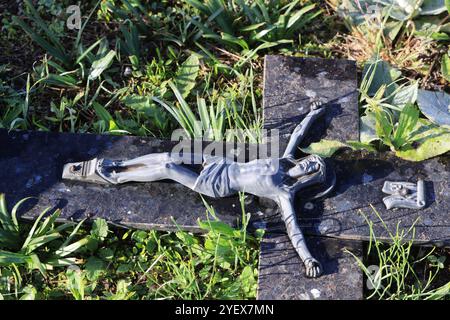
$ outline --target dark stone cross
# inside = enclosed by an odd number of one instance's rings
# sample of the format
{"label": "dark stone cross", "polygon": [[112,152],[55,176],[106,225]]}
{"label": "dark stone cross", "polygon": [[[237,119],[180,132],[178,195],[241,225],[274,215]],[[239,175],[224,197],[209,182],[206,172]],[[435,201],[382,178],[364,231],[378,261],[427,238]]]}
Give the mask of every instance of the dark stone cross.
{"label": "dark stone cross", "polygon": [[[327,112],[324,118],[314,123],[302,145],[306,146],[323,138],[343,141],[359,139],[358,95],[357,90],[356,65],[350,61],[317,59],[311,58],[306,59],[280,56],[266,56],[264,70],[264,113],[265,129],[280,129],[280,147],[282,151],[289,140],[289,135],[306,112],[311,99],[319,99],[327,105]],[[281,221],[278,214],[266,214],[260,223],[265,226],[266,232],[260,246],[259,276],[258,283],[258,299],[362,299],[362,273],[352,256],[344,253],[344,248],[348,248],[361,259],[362,251],[361,243],[327,239],[319,237],[309,237],[308,245],[323,265],[324,274],[315,280],[304,276],[300,260],[292,246],[286,233],[280,226]],[[300,203],[297,203],[297,218],[303,217],[305,212]]]}
{"label": "dark stone cross", "polygon": [[[378,210],[390,230],[394,231],[399,220],[401,227],[408,228],[418,218],[416,242],[442,245],[448,245],[450,241],[450,160],[448,156],[417,163],[402,161],[389,154],[373,154],[362,152],[341,152],[331,160],[337,176],[336,190],[324,199],[307,202],[300,198],[297,202],[297,214],[304,233],[309,235],[310,249],[324,265],[324,275],[317,279],[305,278],[300,259],[292,247],[276,211],[265,203],[254,201],[247,204],[246,211],[253,213],[252,228],[264,227],[267,231],[261,245],[258,299],[363,299],[363,277],[353,258],[342,250],[347,248],[358,256],[362,257],[362,242],[369,239],[369,230],[360,209],[373,220],[375,232],[387,238],[386,232],[373,214],[370,203]],[[103,218],[113,225],[146,229],[175,230],[179,227],[189,231],[198,232],[197,219],[206,219],[204,204],[200,196],[184,186],[168,182],[132,183],[121,185],[101,185],[61,180],[62,167],[66,163],[98,158],[133,158],[144,154],[170,151],[176,142],[141,137],[0,130],[0,193],[5,193],[10,205],[28,196],[36,196],[35,200],[24,203],[22,218],[34,219],[47,207],[62,208],[61,220],[78,220],[86,217]],[[323,139],[358,140],[358,115],[356,65],[349,61],[267,56],[265,63],[264,88],[265,129],[280,129],[282,136],[281,149],[286,142],[289,134],[307,112],[310,98],[319,98],[329,106],[326,116],[313,127],[303,145]],[[421,210],[402,209],[386,210],[381,200],[385,196],[381,191],[384,181],[417,181],[418,177],[425,180],[427,193],[427,206]],[[214,208],[219,219],[234,226],[241,216],[239,200],[235,198],[206,199]],[[247,154],[248,146],[240,145],[236,149]]]}

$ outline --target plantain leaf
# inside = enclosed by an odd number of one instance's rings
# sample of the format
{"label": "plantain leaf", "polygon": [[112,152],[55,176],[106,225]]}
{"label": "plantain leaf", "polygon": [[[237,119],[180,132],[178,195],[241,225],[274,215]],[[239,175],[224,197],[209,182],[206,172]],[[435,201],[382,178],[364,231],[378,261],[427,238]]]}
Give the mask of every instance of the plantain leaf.
{"label": "plantain leaf", "polygon": [[450,95],[444,92],[436,92],[424,90],[419,90],[418,95],[418,105],[422,113],[430,120],[434,123],[443,126],[450,128]]}
{"label": "plantain leaf", "polygon": [[446,7],[445,0],[424,0],[420,8],[420,15],[437,15],[442,13],[446,11]]}
{"label": "plantain leaf", "polygon": [[401,86],[396,90],[394,94],[391,98],[389,102],[392,105],[401,109],[407,104],[410,103],[415,103],[417,98],[418,92],[418,84],[419,83],[415,82],[414,83],[406,86]]}
{"label": "plantain leaf", "polygon": [[391,135],[393,130],[393,126],[391,118],[391,115],[388,110],[385,110],[379,107],[375,108],[374,109],[374,113],[376,121],[376,123],[375,128],[377,136],[386,144],[392,147]]}
{"label": "plantain leaf", "polygon": [[352,141],[342,142],[335,140],[328,140],[324,139],[318,142],[310,144],[307,148],[301,148],[302,151],[309,154],[313,154],[321,156],[326,158],[330,157],[338,150],[342,148],[349,148],[353,150],[361,150],[363,149],[371,151],[375,151],[374,147],[368,144],[356,141]]}
{"label": "plantain leaf", "polygon": [[412,146],[396,151],[396,155],[401,158],[411,161],[422,161],[445,153],[450,151],[450,130],[433,124],[427,120],[420,118],[415,130],[416,134],[412,138],[413,143]]}
{"label": "plantain leaf", "polygon": [[[372,60],[364,65],[363,78],[373,76],[372,80],[367,90],[368,96],[374,96],[380,88],[384,85],[386,86],[385,96],[390,96],[396,91],[397,87],[395,81],[401,76],[401,72],[397,69],[390,66],[388,62],[382,60],[378,60],[374,61]],[[373,72],[373,74],[370,73]]]}
{"label": "plantain leaf", "polygon": [[186,59],[180,67],[173,81],[178,90],[183,98],[186,98],[195,85],[199,70],[199,60],[197,55],[193,54]]}
{"label": "plantain leaf", "polygon": [[401,149],[403,145],[407,142],[410,135],[413,130],[416,126],[417,122],[419,118],[419,111],[414,104],[408,103],[403,109],[400,115],[397,128],[396,128],[392,142],[395,149]]}
{"label": "plantain leaf", "polygon": [[376,120],[375,116],[372,112],[368,112],[366,115],[361,117],[360,120],[360,141],[363,143],[370,143],[376,140],[377,140],[381,139],[377,136],[375,127],[376,125]]}
{"label": "plantain leaf", "polygon": [[112,63],[113,59],[116,55],[116,53],[114,50],[110,50],[105,56],[99,59],[95,60],[92,64],[90,73],[88,79],[90,80],[94,80],[100,76]]}

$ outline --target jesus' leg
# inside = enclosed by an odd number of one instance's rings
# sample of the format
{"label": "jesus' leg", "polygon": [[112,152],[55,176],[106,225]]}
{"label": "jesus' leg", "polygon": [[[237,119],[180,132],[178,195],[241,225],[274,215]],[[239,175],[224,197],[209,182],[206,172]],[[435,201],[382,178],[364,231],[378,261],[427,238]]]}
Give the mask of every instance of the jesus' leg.
{"label": "jesus' leg", "polygon": [[162,154],[153,154],[125,161],[113,161],[105,159],[100,166],[100,173],[110,182],[116,184],[128,182],[149,182],[168,179],[178,182],[192,189],[198,176],[198,174],[180,164],[173,162],[169,154],[160,153]]}

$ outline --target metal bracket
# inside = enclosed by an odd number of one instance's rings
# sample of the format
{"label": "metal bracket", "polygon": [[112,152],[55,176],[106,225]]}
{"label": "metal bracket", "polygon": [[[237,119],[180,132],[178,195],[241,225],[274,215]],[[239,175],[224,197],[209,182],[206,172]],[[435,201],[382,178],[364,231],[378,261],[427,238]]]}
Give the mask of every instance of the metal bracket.
{"label": "metal bracket", "polygon": [[102,184],[108,184],[109,182],[100,174],[98,169],[102,162],[102,158],[101,160],[95,158],[88,161],[80,162],[68,163],[64,165],[62,178],[65,179],[90,182]]}
{"label": "metal bracket", "polygon": [[387,209],[397,208],[420,209],[424,208],[426,204],[425,197],[425,188],[424,181],[420,178],[416,184],[408,182],[397,182],[385,181],[382,191],[387,194],[390,194],[390,196],[384,197],[383,201]]}

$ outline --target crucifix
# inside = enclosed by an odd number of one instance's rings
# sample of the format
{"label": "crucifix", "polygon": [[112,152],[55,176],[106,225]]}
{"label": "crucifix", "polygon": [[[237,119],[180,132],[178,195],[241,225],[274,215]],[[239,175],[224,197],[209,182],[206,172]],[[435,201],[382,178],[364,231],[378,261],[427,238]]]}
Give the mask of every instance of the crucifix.
{"label": "crucifix", "polygon": [[[93,159],[88,161],[65,164],[62,178],[104,184],[119,184],[129,182],[150,182],[168,179],[181,184],[201,194],[215,198],[221,198],[231,196],[243,192],[259,197],[269,198],[277,203],[281,210],[282,217],[292,244],[305,266],[306,276],[315,278],[322,274],[322,267],[319,261],[315,259],[308,249],[302,232],[298,224],[294,204],[295,195],[302,190],[311,186],[325,184],[328,169],[323,159],[316,155],[312,155],[299,159],[294,159],[295,152],[312,124],[316,119],[325,113],[325,106],[314,101],[310,105],[310,109],[307,115],[294,130],[284,153],[281,158],[258,159],[245,163],[234,162],[224,157],[190,154],[154,153],[127,160]],[[189,161],[200,157],[203,164],[201,172],[197,173],[188,167]],[[331,191],[334,185],[334,181],[325,191],[315,196],[322,196]]]}

